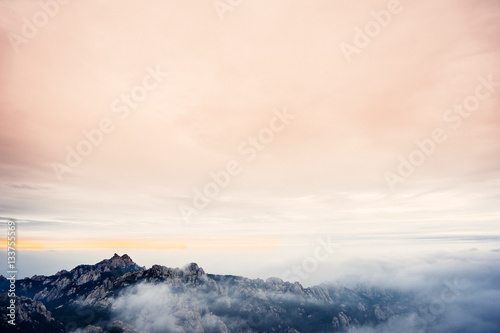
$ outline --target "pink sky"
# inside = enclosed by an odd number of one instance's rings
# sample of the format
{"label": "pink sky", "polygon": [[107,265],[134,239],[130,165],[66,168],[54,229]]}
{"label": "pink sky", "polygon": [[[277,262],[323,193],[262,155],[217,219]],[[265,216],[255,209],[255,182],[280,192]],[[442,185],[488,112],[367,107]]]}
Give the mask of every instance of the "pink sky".
{"label": "pink sky", "polygon": [[[220,19],[211,1],[119,1],[72,1],[60,5],[54,16],[21,44],[12,45],[12,35],[22,36],[23,25],[43,10],[35,1],[0,1],[0,127],[0,162],[1,216],[27,221],[22,237],[47,244],[56,240],[73,241],[146,239],[185,244],[194,249],[220,245],[257,244],[267,251],[325,233],[348,239],[388,237],[499,236],[500,164],[499,126],[500,84],[480,88],[483,94],[490,93],[467,118],[446,111],[474,95],[482,77],[500,83],[500,7],[497,1],[447,0],[401,1],[389,24],[348,62],[339,45],[353,42],[358,28],[373,20],[372,11],[386,10],[392,1],[267,1],[261,0],[243,1]],[[186,226],[178,207],[192,204],[193,192],[211,181],[208,172],[219,172],[232,160],[238,161],[242,171]],[[81,131],[97,128],[103,119],[110,119],[115,129],[70,173],[65,173],[61,183],[53,169],[53,163],[65,163],[67,145],[74,148],[85,138]],[[396,174],[400,155],[407,158],[417,147],[414,141],[430,138],[435,129],[443,130],[447,139],[403,182],[390,189],[384,175],[388,172]],[[238,146],[268,126],[275,109],[286,110],[295,117],[251,162],[238,152]],[[113,102],[137,88],[155,67],[168,74],[125,119],[113,110]]]}

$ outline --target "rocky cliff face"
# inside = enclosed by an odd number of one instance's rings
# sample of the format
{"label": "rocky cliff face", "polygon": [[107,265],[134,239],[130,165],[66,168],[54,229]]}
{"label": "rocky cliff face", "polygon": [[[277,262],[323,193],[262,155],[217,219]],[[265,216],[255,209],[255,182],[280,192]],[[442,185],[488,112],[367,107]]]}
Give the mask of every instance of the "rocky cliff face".
{"label": "rocky cliff face", "polygon": [[[352,325],[381,322],[397,314],[408,313],[414,305],[409,297],[392,291],[371,289],[362,287],[352,290],[336,285],[324,285],[308,288],[276,278],[266,280],[206,274],[203,269],[193,263],[181,269],[155,265],[149,269],[138,266],[126,255],[120,256],[116,254],[111,258],[92,265],[81,265],[70,271],[61,271],[52,276],[36,276],[17,281],[17,288],[19,307],[18,322],[29,328],[44,328],[38,332],[118,333],[205,332],[327,332],[347,331]],[[0,277],[0,292],[6,292],[5,279]],[[13,329],[2,322],[1,329]],[[8,301],[4,293],[0,301]]]}
{"label": "rocky cliff face", "polygon": [[[126,274],[144,270],[145,269],[134,263],[128,255],[118,256],[116,253],[112,258],[104,260],[94,265],[80,265],[68,272],[64,270],[57,273],[56,275],[48,277],[42,276],[35,276],[19,281],[18,292],[39,301],[46,302],[56,302],[62,299],[65,301],[70,298],[77,303],[86,305],[104,301],[109,291],[113,289],[113,282]],[[104,302],[103,306],[109,305]]]}
{"label": "rocky cliff face", "polygon": [[23,333],[48,332],[60,333],[64,332],[64,328],[62,324],[53,318],[51,313],[43,303],[31,299],[23,296],[14,298],[16,306],[15,321],[16,325],[14,326],[7,323],[10,319],[5,311],[5,310],[10,304],[10,298],[7,293],[0,294],[0,306],[2,310],[0,314],[2,325],[0,325],[2,329],[1,331],[6,333],[11,332],[25,332]]}

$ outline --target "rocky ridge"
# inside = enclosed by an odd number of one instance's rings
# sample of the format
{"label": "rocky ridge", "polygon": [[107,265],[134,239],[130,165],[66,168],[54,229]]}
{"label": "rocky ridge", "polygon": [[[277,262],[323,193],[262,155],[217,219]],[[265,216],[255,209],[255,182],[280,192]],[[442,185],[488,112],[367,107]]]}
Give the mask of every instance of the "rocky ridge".
{"label": "rocky ridge", "polygon": [[[204,270],[193,262],[183,268],[173,268],[157,265],[147,269],[138,265],[127,255],[115,255],[94,265],[80,265],[69,271],[63,270],[52,276],[35,276],[17,281],[20,309],[18,320],[29,325],[32,318],[37,318],[46,325],[44,332],[64,332],[99,333],[103,332],[158,333],[163,332],[160,327],[145,325],[145,321],[156,322],[159,317],[165,316],[167,324],[172,326],[172,332],[259,332],[259,330],[271,332],[328,332],[347,331],[350,327],[361,324],[382,322],[395,315],[408,312],[412,309],[410,298],[394,291],[374,290],[364,287],[351,290],[335,284],[325,284],[305,289],[300,283],[287,282],[277,278],[261,279],[252,279],[236,276],[206,274]],[[130,307],[145,301],[140,297],[152,290],[153,296],[144,303],[149,312],[143,313],[143,308],[129,314]],[[0,277],[0,292],[6,292],[6,280]],[[157,315],[147,314],[162,309]]]}

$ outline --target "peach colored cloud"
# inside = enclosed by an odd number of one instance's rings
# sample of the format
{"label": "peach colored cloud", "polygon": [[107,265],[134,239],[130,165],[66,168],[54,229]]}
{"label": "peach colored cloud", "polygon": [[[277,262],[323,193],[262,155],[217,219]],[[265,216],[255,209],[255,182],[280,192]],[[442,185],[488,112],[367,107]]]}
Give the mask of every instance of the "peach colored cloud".
{"label": "peach colored cloud", "polygon": [[[427,192],[448,193],[452,198],[495,194],[488,183],[499,178],[498,112],[500,88],[455,132],[442,120],[445,111],[475,91],[479,76],[491,76],[499,83],[500,7],[496,1],[401,1],[402,11],[348,64],[338,45],[352,42],[356,29],[373,19],[370,12],[387,8],[388,1],[273,1],[256,0],[244,2],[220,20],[210,1],[172,1],[120,2],[120,6],[108,1],[70,1],[15,53],[8,37],[10,33],[22,34],[23,18],[31,18],[42,9],[35,2],[6,0],[1,2],[0,86],[0,185],[6,198],[0,206],[7,216],[48,219],[60,217],[155,220],[174,225],[179,224],[178,204],[190,201],[194,189],[208,181],[208,172],[222,169],[230,159],[238,159],[237,146],[265,126],[275,108],[285,107],[298,116],[294,122],[263,150],[200,219],[208,223],[232,218],[243,231],[254,199],[258,209],[276,210],[284,198],[342,198],[329,206],[339,209],[341,201],[367,212],[390,210],[403,194],[417,196]],[[397,169],[399,154],[409,154],[415,147],[414,140],[427,137],[438,126],[449,131],[449,138],[391,198],[383,174]],[[65,162],[67,146],[75,147],[83,138],[82,131],[96,128],[102,118],[110,118],[117,127],[61,184],[50,165]],[[149,66],[160,65],[170,76],[123,121],[112,111],[112,102],[141,82]],[[365,207],[365,201],[356,198],[369,194],[381,197],[375,208]],[[295,216],[324,216],[306,205]],[[442,197],[440,202],[426,202],[432,211],[450,199]],[[320,203],[327,220],[336,215]],[[478,211],[483,204],[480,200],[469,211]],[[470,187],[476,192],[463,194]]]}

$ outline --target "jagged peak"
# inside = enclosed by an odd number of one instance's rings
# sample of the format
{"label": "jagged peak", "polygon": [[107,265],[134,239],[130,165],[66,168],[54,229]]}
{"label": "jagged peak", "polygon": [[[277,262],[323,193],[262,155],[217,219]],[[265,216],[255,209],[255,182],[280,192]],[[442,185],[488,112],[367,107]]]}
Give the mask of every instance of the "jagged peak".
{"label": "jagged peak", "polygon": [[95,265],[97,267],[118,268],[130,268],[141,269],[144,268],[138,265],[126,254],[125,254],[121,256],[116,253],[109,259],[105,259]]}
{"label": "jagged peak", "polygon": [[191,263],[190,263],[184,266],[184,269],[187,270],[197,270],[202,268],[200,267],[195,263],[193,262]]}
{"label": "jagged peak", "polygon": [[282,278],[275,277],[270,277],[265,280],[265,283],[272,284],[278,284],[280,285],[285,283],[286,282],[281,279]]}
{"label": "jagged peak", "polygon": [[125,254],[121,256],[116,253],[114,253],[114,255],[109,259],[105,259],[98,263],[98,265],[102,263],[121,262],[135,264],[135,262],[126,254]]}
{"label": "jagged peak", "polygon": [[205,275],[206,274],[202,267],[201,267],[197,264],[193,262],[188,264],[183,267],[183,271],[187,272],[200,273],[203,275]]}
{"label": "jagged peak", "polygon": [[[133,272],[138,271],[145,269],[145,268],[138,265],[127,255],[120,256],[116,252],[111,258],[102,260],[96,264],[92,265],[80,265],[72,269],[70,273],[93,270],[104,272],[117,269],[121,271],[129,271]],[[60,275],[66,273],[64,270],[58,273]]]}

